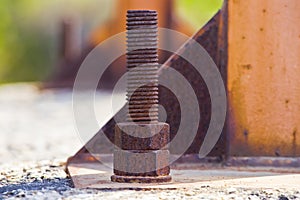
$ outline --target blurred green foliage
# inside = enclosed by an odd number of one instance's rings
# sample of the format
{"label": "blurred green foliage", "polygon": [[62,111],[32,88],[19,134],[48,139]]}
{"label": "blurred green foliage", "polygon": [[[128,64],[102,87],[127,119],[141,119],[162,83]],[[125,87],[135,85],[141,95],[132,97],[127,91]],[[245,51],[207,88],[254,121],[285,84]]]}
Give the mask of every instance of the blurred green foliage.
{"label": "blurred green foliage", "polygon": [[35,24],[28,23],[29,17],[33,17],[35,6],[35,1],[29,0],[1,0],[0,13],[0,82],[32,81],[41,80],[47,75],[53,61],[49,55],[52,46],[51,44],[52,38],[46,35],[45,32],[35,27]]}
{"label": "blurred green foliage", "polygon": [[[96,12],[101,8],[98,3],[107,4],[112,0],[91,0],[87,1],[79,0],[66,0],[62,1],[58,0],[45,1],[37,0],[1,0],[0,9],[0,83],[26,81],[40,81],[45,79],[53,69],[58,61],[58,40],[59,30],[52,27],[59,27],[59,20],[64,14],[74,12],[82,18],[84,23],[88,22],[94,18],[94,26],[106,19],[103,12]],[[223,0],[176,0],[177,10],[183,18],[189,22],[195,29],[199,29],[204,23],[210,19],[213,15],[221,6]],[[109,10],[106,4],[106,10]],[[84,26],[90,28],[91,26]]]}
{"label": "blurred green foliage", "polygon": [[195,31],[201,28],[208,20],[212,18],[215,13],[222,7],[223,1],[224,0],[177,0],[176,3],[177,10],[181,16],[182,17],[194,27],[195,27]]}

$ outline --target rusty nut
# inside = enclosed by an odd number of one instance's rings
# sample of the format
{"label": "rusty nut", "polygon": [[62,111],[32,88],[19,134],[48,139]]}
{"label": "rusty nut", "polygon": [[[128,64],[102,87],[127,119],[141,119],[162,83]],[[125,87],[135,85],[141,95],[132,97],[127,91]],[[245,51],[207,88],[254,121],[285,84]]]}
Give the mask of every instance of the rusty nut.
{"label": "rusty nut", "polygon": [[169,162],[169,150],[143,151],[127,151],[118,149],[114,149],[114,174],[121,176],[165,176],[170,173]]}
{"label": "rusty nut", "polygon": [[169,137],[169,125],[165,123],[159,123],[152,124],[146,124],[124,123],[120,123],[116,124],[115,129],[115,145],[124,150],[151,150],[168,149]]}

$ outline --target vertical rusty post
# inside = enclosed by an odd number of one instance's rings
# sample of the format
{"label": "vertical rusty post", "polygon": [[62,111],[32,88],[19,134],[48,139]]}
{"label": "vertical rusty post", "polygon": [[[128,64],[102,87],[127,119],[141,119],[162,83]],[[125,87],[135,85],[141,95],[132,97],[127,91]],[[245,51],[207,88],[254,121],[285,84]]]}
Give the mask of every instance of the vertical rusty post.
{"label": "vertical rusty post", "polygon": [[128,80],[127,91],[128,109],[127,122],[116,124],[115,131],[115,145],[117,146],[114,151],[114,174],[111,178],[112,181],[119,182],[135,182],[142,183],[165,182],[171,180],[169,164],[169,152],[168,148],[169,138],[169,124],[158,122],[158,77],[157,32],[157,12],[146,10],[132,10],[127,12],[127,60]]}
{"label": "vertical rusty post", "polygon": [[263,3],[259,0],[238,1],[232,0],[228,0],[228,79],[227,87],[228,93],[229,111],[228,129],[229,137],[229,156],[245,157],[252,156],[265,156],[300,157],[300,139],[299,135],[300,125],[299,121],[300,115],[300,55],[300,15],[299,11],[300,7],[300,0],[294,0],[285,1],[277,0],[264,0]]}
{"label": "vertical rusty post", "polygon": [[63,59],[67,61],[71,61],[75,59],[82,54],[82,47],[81,30],[81,26],[79,20],[74,18],[64,18],[62,22],[62,48],[61,50]]}

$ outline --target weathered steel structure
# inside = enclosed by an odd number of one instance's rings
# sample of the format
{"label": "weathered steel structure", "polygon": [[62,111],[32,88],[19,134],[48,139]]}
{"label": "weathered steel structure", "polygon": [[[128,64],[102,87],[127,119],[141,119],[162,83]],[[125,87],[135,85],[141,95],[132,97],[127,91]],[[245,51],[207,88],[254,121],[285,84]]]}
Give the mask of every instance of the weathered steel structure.
{"label": "weathered steel structure", "polygon": [[[300,23],[300,1],[296,0],[283,1],[279,0],[253,0],[249,1],[243,0],[226,0],[222,9],[199,31],[192,38],[204,47],[217,65],[222,76],[227,92],[227,100],[228,108],[226,122],[221,137],[209,155],[212,160],[228,165],[300,167],[300,138],[299,134],[300,104],[299,98],[300,90],[299,76],[300,72],[300,27],[296,25]],[[159,71],[162,76],[165,68],[173,68],[180,72],[189,82],[193,88],[198,99],[201,115],[199,126],[195,140],[186,152],[187,153],[180,161],[195,162],[207,161],[207,159],[200,160],[194,155],[198,153],[209,124],[211,115],[211,103],[208,90],[201,76],[195,76],[196,72],[191,64],[177,55],[172,55]],[[102,153],[111,153],[111,149],[101,147],[101,139],[104,134],[110,141],[114,141],[114,130],[115,122],[112,118],[76,155],[69,159],[69,164],[81,162],[92,162],[96,157],[100,158]],[[167,113],[167,121],[170,125],[171,141],[176,134],[180,120],[180,110],[178,102],[171,92],[160,86],[160,102],[164,107]],[[190,54],[196,53],[189,50],[189,41],[179,51],[186,51]],[[170,154],[176,154],[176,147],[171,147]],[[122,109],[117,115],[123,115]]]}

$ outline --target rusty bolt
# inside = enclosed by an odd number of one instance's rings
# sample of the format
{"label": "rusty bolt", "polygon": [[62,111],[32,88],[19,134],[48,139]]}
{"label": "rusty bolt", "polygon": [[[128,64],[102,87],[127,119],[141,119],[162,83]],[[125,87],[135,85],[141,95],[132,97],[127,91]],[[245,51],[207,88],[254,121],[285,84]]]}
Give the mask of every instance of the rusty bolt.
{"label": "rusty bolt", "polygon": [[136,182],[145,183],[166,182],[171,180],[170,169],[168,165],[169,159],[169,152],[168,148],[169,138],[169,124],[158,122],[158,75],[157,32],[157,12],[146,10],[131,10],[127,12],[127,71],[128,69],[127,89],[128,113],[126,122],[116,124],[115,131],[115,143],[116,147],[114,151],[114,174],[111,178],[112,181],[119,182]]}
{"label": "rusty bolt", "polygon": [[128,74],[127,97],[129,109],[129,113],[127,117],[127,121],[140,122],[158,122],[158,77],[157,73],[158,67],[157,40],[157,15],[156,11],[133,10],[127,12],[127,64]]}

